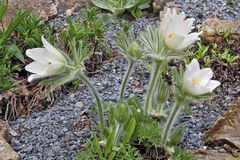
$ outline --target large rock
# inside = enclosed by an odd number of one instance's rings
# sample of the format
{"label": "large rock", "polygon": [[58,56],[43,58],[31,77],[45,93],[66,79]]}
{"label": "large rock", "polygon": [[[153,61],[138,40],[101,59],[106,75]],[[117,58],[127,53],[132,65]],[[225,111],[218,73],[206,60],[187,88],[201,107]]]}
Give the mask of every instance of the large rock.
{"label": "large rock", "polygon": [[152,3],[153,8],[153,12],[156,14],[159,14],[160,11],[162,11],[168,2],[173,1],[171,0],[154,0]]}
{"label": "large rock", "polygon": [[203,137],[206,142],[209,143],[214,144],[212,145],[222,146],[225,144],[227,144],[232,147],[238,149],[240,149],[240,98],[239,101],[228,110],[224,115],[220,117],[210,129],[205,133]]}
{"label": "large rock", "polygon": [[19,160],[20,158],[19,154],[16,153],[11,147],[6,140],[8,128],[8,126],[6,122],[0,120],[0,160]]}
{"label": "large rock", "polygon": [[90,0],[9,0],[9,3],[8,10],[3,22],[5,27],[16,13],[16,8],[25,9],[29,9],[33,11],[33,13],[35,13],[43,17],[47,20],[55,16],[60,12],[63,12],[67,10],[67,9],[78,8],[84,7],[90,3]]}
{"label": "large rock", "polygon": [[216,18],[210,18],[203,22],[201,29],[204,33],[210,34],[214,34],[216,29],[221,32],[223,32],[227,30],[227,29],[231,29],[231,32],[234,34],[240,34],[240,21],[238,20],[220,20]]}
{"label": "large rock", "polygon": [[208,150],[207,149],[206,154],[199,154],[195,155],[197,160],[238,160],[230,154],[226,153],[220,153],[216,150]]}

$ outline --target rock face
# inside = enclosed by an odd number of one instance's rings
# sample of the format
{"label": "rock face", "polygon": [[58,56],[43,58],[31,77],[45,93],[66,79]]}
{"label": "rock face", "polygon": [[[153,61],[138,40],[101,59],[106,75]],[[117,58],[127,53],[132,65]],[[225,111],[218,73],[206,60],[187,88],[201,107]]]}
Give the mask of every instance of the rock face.
{"label": "rock face", "polygon": [[210,18],[203,22],[201,29],[204,33],[213,34],[216,29],[221,32],[223,32],[227,30],[227,29],[231,29],[231,32],[235,34],[240,34],[240,21],[238,20],[220,20],[216,18]]}
{"label": "rock face", "polygon": [[215,123],[203,137],[204,139],[207,143],[211,143],[215,145],[221,145],[227,144],[234,148],[240,149],[240,106],[240,101],[238,101],[235,105],[230,108],[223,116],[218,119]]}
{"label": "rock face", "polygon": [[6,138],[7,132],[7,128],[8,128],[6,123],[0,120],[0,160],[19,160],[20,158],[20,157],[11,147],[8,143],[5,138]]}
{"label": "rock face", "polygon": [[227,153],[220,153],[216,150],[208,150],[207,149],[206,154],[202,155],[201,154],[195,155],[197,159],[198,160],[236,160],[236,158]]}
{"label": "rock face", "polygon": [[4,22],[4,26],[6,26],[14,15],[15,15],[16,11],[16,8],[27,9],[29,9],[33,11],[33,13],[35,13],[43,17],[47,20],[55,16],[60,12],[66,11],[67,9],[78,8],[88,5],[90,2],[90,0],[9,0],[8,4],[9,2],[8,10],[3,22]]}

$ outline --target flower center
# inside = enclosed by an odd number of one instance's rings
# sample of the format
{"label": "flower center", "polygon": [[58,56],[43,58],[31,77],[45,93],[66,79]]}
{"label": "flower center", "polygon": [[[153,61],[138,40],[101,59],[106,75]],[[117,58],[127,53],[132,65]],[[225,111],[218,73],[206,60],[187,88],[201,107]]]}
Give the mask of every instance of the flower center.
{"label": "flower center", "polygon": [[194,79],[192,79],[192,83],[196,86],[200,86],[200,82],[198,80]]}
{"label": "flower center", "polygon": [[174,35],[174,33],[171,33],[167,36],[170,38],[172,38]]}

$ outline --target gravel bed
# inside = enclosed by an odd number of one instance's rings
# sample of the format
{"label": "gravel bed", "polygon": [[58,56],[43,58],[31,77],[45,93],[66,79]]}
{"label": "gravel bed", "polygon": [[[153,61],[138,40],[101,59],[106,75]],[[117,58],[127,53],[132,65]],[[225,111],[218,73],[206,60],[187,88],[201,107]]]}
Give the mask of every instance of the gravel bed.
{"label": "gravel bed", "polygon": [[237,3],[237,0],[183,0],[172,0],[177,4],[179,4],[181,9],[185,12],[188,17],[195,18],[196,20],[196,24],[200,24],[205,20],[208,18],[215,17],[219,18],[220,19],[240,19],[240,3]]}
{"label": "gravel bed", "polygon": [[[55,159],[64,160],[64,159],[71,160],[75,158],[77,151],[81,149],[86,139],[90,137],[90,131],[94,129],[94,121],[90,115],[91,109],[94,103],[93,97],[83,84],[77,92],[61,97],[56,103],[54,107],[46,110],[33,113],[27,117],[19,118],[10,125],[19,134],[11,139],[11,145],[15,150],[21,154],[21,160]],[[191,149],[203,146],[204,144],[201,138],[202,133],[208,129],[216,120],[236,99],[240,92],[239,80],[234,82],[222,84],[215,98],[210,101],[202,103],[192,104],[193,111],[191,117],[183,114],[180,122],[186,124],[187,128],[184,134],[182,145]],[[104,63],[101,72],[94,75],[91,79],[97,88],[105,102],[111,101],[116,102],[120,85],[127,67],[127,62],[120,56],[118,56]],[[216,1],[200,0],[184,1],[176,0],[189,17],[196,18],[198,24],[200,23],[210,15],[216,13],[222,19],[240,19],[239,15],[240,9],[239,5],[234,5],[234,10],[229,9],[223,1],[217,0]],[[125,97],[136,95],[142,100],[148,87],[148,83],[149,75],[146,69],[141,65],[137,65],[130,79],[127,89]],[[135,20],[132,29],[136,32],[143,30],[149,24],[156,23],[156,18],[142,18]],[[121,21],[118,23],[109,25],[108,30],[105,36],[112,48],[116,48],[113,42],[114,36],[121,27]],[[62,12],[54,19],[49,22],[62,28],[66,25],[65,16]],[[197,7],[196,9],[189,9],[189,5]],[[75,19],[81,15],[78,13],[74,15]],[[204,2],[202,7],[198,2]],[[200,10],[203,16],[199,16]]]}

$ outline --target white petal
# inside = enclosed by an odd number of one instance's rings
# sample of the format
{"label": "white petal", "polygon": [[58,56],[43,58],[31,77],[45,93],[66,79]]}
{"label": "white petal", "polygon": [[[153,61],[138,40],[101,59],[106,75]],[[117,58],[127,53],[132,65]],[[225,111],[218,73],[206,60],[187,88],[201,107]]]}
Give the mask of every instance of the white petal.
{"label": "white petal", "polygon": [[172,18],[171,11],[168,7],[166,14],[165,12],[163,19],[161,23],[161,26],[165,32],[168,28],[169,30],[169,26],[173,26],[171,25],[170,25],[172,21]]}
{"label": "white petal", "polygon": [[221,84],[219,81],[214,80],[210,80],[207,85],[207,87],[210,91],[211,92],[217,87]]}
{"label": "white petal", "polygon": [[60,61],[65,62],[65,58],[58,50],[45,40],[43,36],[42,37],[42,42],[44,46],[49,52],[51,55],[52,53],[52,56]]}
{"label": "white petal", "polygon": [[197,96],[209,93],[210,91],[207,87],[197,86],[199,87],[194,86],[194,94],[192,94]]}
{"label": "white petal", "polygon": [[173,17],[177,17],[177,14],[176,9],[173,8],[172,11],[172,15]]}
{"label": "white petal", "polygon": [[208,84],[209,80],[213,77],[213,73],[211,69],[209,68],[205,68],[203,69],[202,69],[194,73],[193,78],[194,79],[198,81],[199,81],[200,85],[200,86],[204,86],[204,87]]}
{"label": "white petal", "polygon": [[186,84],[190,81],[191,83],[192,78],[192,74],[190,70],[188,69],[186,69],[183,76],[183,83]]}
{"label": "white petal", "polygon": [[46,58],[47,56],[48,58],[48,51],[44,48],[33,48],[35,49],[30,49],[26,50],[26,55],[30,58],[44,65],[48,64],[48,62]]}
{"label": "white petal", "polygon": [[56,75],[64,71],[64,65],[62,64],[53,64],[55,63],[51,64],[47,66],[46,66],[45,70],[40,74],[47,74],[48,76],[55,75]]}
{"label": "white petal", "polygon": [[38,79],[43,78],[49,76],[47,75],[43,75],[35,74],[31,74],[28,78],[28,82],[31,82]]}
{"label": "white petal", "polygon": [[[194,78],[192,78],[194,74],[195,73],[200,70],[200,67],[198,61],[195,59],[193,59],[187,66],[186,64],[186,69],[184,73],[183,79],[183,83],[192,83],[192,79]],[[190,82],[187,82],[188,81]]]}
{"label": "white petal", "polygon": [[184,37],[174,33],[171,34],[175,34],[171,37],[168,36],[172,33],[167,33],[165,36],[165,42],[166,46],[172,49],[177,49],[179,45],[180,44],[181,44],[184,39]]}
{"label": "white petal", "polygon": [[31,63],[26,66],[25,65],[25,70],[26,70],[32,73],[39,73],[44,71],[44,65],[43,65],[38,62],[35,61]]}
{"label": "white petal", "polygon": [[195,59],[194,59],[189,63],[191,64],[189,64],[185,67],[193,73],[191,74],[193,74],[198,71],[200,70],[200,66],[197,60]]}
{"label": "white petal", "polygon": [[184,88],[191,94],[196,96],[208,93],[211,91],[206,87],[198,86],[194,85],[191,81],[186,81],[188,82],[184,83]]}
{"label": "white petal", "polygon": [[194,18],[191,18],[187,19],[184,21],[182,27],[181,25],[181,29],[178,30],[182,33],[180,34],[187,35],[190,31],[191,33],[193,23],[195,19]]}
{"label": "white petal", "polygon": [[192,33],[188,35],[187,35],[184,40],[178,47],[177,49],[181,50],[186,48],[193,44],[194,43],[198,40],[200,40],[200,38],[198,36],[202,33]]}

